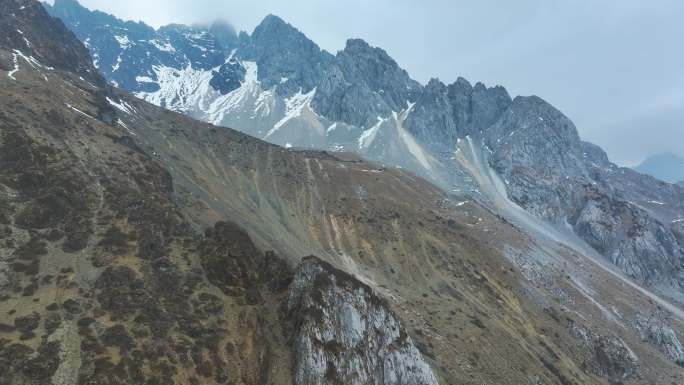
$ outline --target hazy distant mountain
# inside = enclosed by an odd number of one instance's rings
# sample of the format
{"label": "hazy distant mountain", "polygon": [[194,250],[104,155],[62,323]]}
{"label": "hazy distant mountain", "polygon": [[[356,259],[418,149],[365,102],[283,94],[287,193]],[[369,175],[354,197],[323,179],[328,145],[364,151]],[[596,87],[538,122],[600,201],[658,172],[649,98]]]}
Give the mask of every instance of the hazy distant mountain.
{"label": "hazy distant mountain", "polygon": [[684,181],[684,157],[668,153],[649,157],[643,162],[635,168],[638,171],[650,175],[667,182],[674,183]]}

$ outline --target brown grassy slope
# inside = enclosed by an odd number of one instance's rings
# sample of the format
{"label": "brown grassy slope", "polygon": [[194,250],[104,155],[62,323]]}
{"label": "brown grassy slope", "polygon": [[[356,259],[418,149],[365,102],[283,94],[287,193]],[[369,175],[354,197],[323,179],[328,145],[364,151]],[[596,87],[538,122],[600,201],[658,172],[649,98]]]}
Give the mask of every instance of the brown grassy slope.
{"label": "brown grassy slope", "polygon": [[[69,379],[135,379],[134,375],[161,376],[164,362],[178,368],[173,378],[216,378],[220,361],[230,362],[224,347],[233,336],[244,338],[243,327],[257,334],[257,315],[263,313],[228,296],[205,278],[198,241],[192,239],[176,201],[190,204],[182,209],[207,222],[228,218],[252,228],[265,228],[254,232],[262,245],[271,242],[292,261],[312,250],[370,282],[379,290],[396,297],[427,320],[430,296],[441,296],[449,305],[434,310],[464,329],[460,339],[477,330],[478,345],[437,353],[436,339],[421,321],[412,326],[427,355],[443,366],[444,375],[458,384],[464,378],[503,378],[500,362],[488,372],[489,362],[468,357],[488,341],[506,360],[526,362],[507,365],[547,373],[535,356],[544,354],[536,341],[526,342],[520,333],[531,326],[519,318],[509,332],[486,316],[500,314],[515,318],[527,316],[503,308],[481,270],[488,265],[499,270],[502,262],[466,224],[478,221],[472,214],[485,216],[474,205],[469,213],[448,214],[443,194],[426,183],[397,171],[371,172],[377,166],[352,160],[343,162],[318,154],[289,152],[228,131],[205,126],[140,103],[135,106],[141,122],[127,120],[125,124],[136,128],[138,134],[127,136],[123,127],[112,127],[88,116],[97,116],[96,90],[74,76],[50,71],[47,83],[37,71],[19,71],[16,81],[2,79],[2,141],[5,157],[3,183],[6,199],[3,254],[8,262],[10,287],[4,289],[0,312],[11,331],[3,336],[4,351],[23,350],[27,361],[31,350],[63,348],[67,351],[66,358],[49,364],[46,373],[63,372]],[[11,378],[28,374],[9,359]],[[519,350],[519,340],[529,345],[530,357],[512,355]],[[22,326],[23,319],[38,316],[38,327]],[[201,306],[218,306],[224,313],[201,312]],[[164,142],[157,139],[175,132],[178,137]],[[188,152],[169,154],[168,145]],[[244,356],[243,365],[257,364]],[[265,345],[252,341],[255,350]],[[153,348],[156,340],[166,348]]]}
{"label": "brown grassy slope", "polygon": [[232,131],[209,126],[177,116],[167,126],[158,124],[172,114],[129,99],[137,112],[123,119],[147,128],[136,131],[138,138],[149,145],[173,174],[188,213],[200,223],[208,224],[221,218],[237,218],[264,247],[277,250],[295,262],[303,256],[313,253],[354,274],[390,299],[443,375],[445,383],[479,383],[516,384],[537,377],[551,383],[591,383],[591,377],[580,369],[583,360],[592,360],[567,334],[566,326],[523,297],[520,277],[502,255],[502,245],[507,244],[526,250],[529,241],[512,227],[471,202],[462,206],[425,181],[403,172],[362,161],[351,155],[293,151],[266,144]]}
{"label": "brown grassy slope", "polygon": [[[289,383],[289,356],[280,325],[278,308],[285,292],[288,267],[275,256],[262,254],[239,227],[221,224],[204,236],[192,230],[175,203],[171,177],[154,158],[120,135],[120,130],[83,114],[97,115],[96,89],[76,76],[47,70],[42,74],[23,63],[16,80],[0,79],[0,331],[0,384],[135,384],[257,383],[262,382]],[[237,277],[230,278],[220,274],[228,268]],[[265,264],[279,269],[272,271],[261,268]],[[7,60],[7,52],[0,51],[0,58]]]}
{"label": "brown grassy slope", "polygon": [[[681,378],[681,370],[643,342],[626,326],[638,312],[656,308],[646,298],[635,294],[600,269],[557,244],[551,252],[559,260],[544,273],[543,282],[529,281],[503,257],[511,250],[523,254],[545,252],[510,225],[472,202],[449,196],[423,180],[406,173],[360,160],[355,155],[294,151],[270,145],[235,132],[199,123],[128,98],[136,112],[120,115],[129,127],[138,127],[135,137],[153,149],[172,174],[187,213],[203,227],[221,218],[234,218],[249,231],[263,248],[276,250],[296,263],[303,255],[315,254],[354,274],[390,299],[444,375],[445,382],[514,384],[538,377],[550,383],[590,383],[593,375],[616,378],[628,373],[633,384],[653,378],[663,381]],[[602,354],[567,334],[579,321],[601,335],[616,336],[636,351],[647,377],[639,378],[629,366],[614,371],[592,368]],[[568,275],[575,265],[579,277],[592,283],[598,296],[626,315],[619,328],[592,303]]]}

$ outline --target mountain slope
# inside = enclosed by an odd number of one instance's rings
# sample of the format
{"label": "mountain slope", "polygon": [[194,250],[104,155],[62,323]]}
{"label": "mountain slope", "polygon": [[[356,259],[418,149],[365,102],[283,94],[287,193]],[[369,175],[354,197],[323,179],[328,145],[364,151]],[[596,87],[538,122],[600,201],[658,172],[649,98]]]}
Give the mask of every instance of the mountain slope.
{"label": "mountain slope", "polygon": [[[649,284],[671,282],[678,292],[682,281],[681,273],[683,257],[682,248],[670,224],[674,216],[684,212],[684,190],[670,186],[660,186],[649,179],[611,164],[603,152],[581,141],[573,124],[561,113],[540,99],[533,98],[516,98],[504,117],[485,131],[485,142],[492,151],[490,158],[491,165],[507,183],[508,193],[513,200],[533,213],[561,226],[571,226],[575,233],[633,278]],[[664,206],[656,209],[648,209],[654,206]]]}
{"label": "mountain slope", "polygon": [[[262,253],[239,226],[221,221],[209,227],[203,236],[194,231],[176,201],[172,176],[130,136],[131,130],[116,116],[111,124],[96,118],[102,93],[109,107],[130,113],[135,108],[115,96],[110,89],[97,87],[74,72],[50,69],[35,60],[24,60],[13,74],[2,78],[0,152],[2,199],[0,218],[3,225],[0,285],[2,317],[0,332],[0,375],[3,383],[16,384],[223,383],[239,381],[246,383],[291,383],[294,379],[289,362],[300,361],[307,352],[291,350],[286,340],[291,327],[294,334],[305,309],[291,308],[288,319],[281,319],[280,306],[286,302],[286,289],[294,276],[289,264],[272,253]],[[26,57],[52,57],[46,53],[64,37],[64,43],[79,44],[57,19],[50,19],[37,2],[3,0],[0,5],[11,12],[0,17],[0,25],[5,29],[21,25],[23,34],[32,38],[29,52],[3,45],[0,55],[4,64],[12,53]],[[400,352],[393,355],[399,362],[389,373],[402,373],[404,363],[422,363],[427,385],[435,383],[434,376],[401,326],[396,324],[394,331],[405,337],[392,343],[407,349],[408,359]],[[361,284],[329,266],[318,277],[334,281],[338,274],[348,284]],[[68,67],[71,59],[77,71],[80,58],[68,52],[54,55]],[[371,354],[363,343],[349,347],[353,354]],[[395,338],[378,329],[373,337],[390,342]],[[63,33],[41,35],[34,31],[47,26]],[[393,317],[383,304],[373,304],[375,311]],[[329,325],[311,319],[311,325],[325,331]],[[373,295],[368,293],[354,304],[362,307]],[[325,322],[339,322],[334,308]],[[173,114],[166,113],[161,123],[174,123]],[[347,290],[341,287],[325,289],[332,295]],[[307,266],[323,263],[311,257]],[[313,374],[299,378],[308,384]],[[87,59],[87,51],[80,49],[81,57]]]}
{"label": "mountain slope", "polygon": [[[635,290],[583,256],[555,242],[534,239],[479,204],[465,197],[450,196],[416,175],[365,161],[352,154],[287,150],[234,131],[198,122],[140,101],[122,91],[90,83],[75,70],[48,69],[22,57],[11,77],[13,54],[30,57],[24,46],[1,46],[0,64],[11,69],[0,76],[0,170],[2,241],[0,248],[0,374],[4,383],[180,383],[261,383],[292,384],[345,382],[355,362],[367,363],[369,383],[388,383],[404,372],[420,383],[575,384],[630,383],[639,384],[681,382],[681,319],[660,309],[654,297]],[[56,20],[48,18],[34,1],[1,0],[0,6],[11,11],[0,16],[1,28],[12,29],[21,21],[26,33],[46,25],[61,29],[68,43],[75,41]],[[33,46],[55,46],[59,40],[51,35]],[[387,365],[366,358],[386,357]],[[50,56],[33,50],[31,57]]]}
{"label": "mountain slope", "polygon": [[[324,51],[297,29],[271,14],[251,33],[227,38],[229,47],[218,48],[210,28],[201,28],[169,38],[169,30],[182,30],[188,27],[172,26],[147,31],[181,59],[172,61],[163,49],[150,48],[147,42],[136,37],[141,27],[81,7],[73,0],[58,0],[49,12],[62,18],[97,57],[111,56],[103,70],[108,79],[148,101],[214,124],[236,128],[253,136],[288,147],[302,147],[356,152],[369,159],[413,171],[448,191],[467,192],[475,199],[492,207],[491,186],[481,186],[455,153],[468,137],[505,184],[506,195],[516,204],[591,246],[628,275],[644,284],[661,287],[666,295],[676,297],[681,294],[684,260],[679,221],[684,215],[684,190],[676,186],[654,185],[650,179],[611,164],[601,149],[581,141],[571,120],[538,97],[512,99],[503,87],[488,88],[480,83],[473,86],[463,78],[448,86],[435,79],[424,87],[416,82],[384,51],[356,38],[349,40],[346,47],[334,56]],[[205,46],[208,62],[193,61],[197,49],[187,47]],[[129,41],[126,46],[96,43],[100,39]],[[119,71],[136,80],[135,84],[123,82]],[[150,55],[143,55],[137,45],[141,45]],[[112,52],[123,55],[115,61]],[[198,35],[205,40],[191,40]],[[117,71],[108,71],[111,64]]]}

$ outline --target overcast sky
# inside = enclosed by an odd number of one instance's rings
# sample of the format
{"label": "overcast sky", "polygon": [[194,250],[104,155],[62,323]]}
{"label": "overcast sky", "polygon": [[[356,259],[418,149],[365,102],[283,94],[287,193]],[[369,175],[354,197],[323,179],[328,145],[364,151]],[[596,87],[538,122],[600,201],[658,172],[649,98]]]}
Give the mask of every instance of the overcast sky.
{"label": "overcast sky", "polygon": [[560,109],[575,122],[583,138],[601,145],[615,162],[625,165],[634,165],[650,154],[669,152],[684,155],[684,1],[674,0],[407,0],[80,0],[85,6],[110,12],[124,19],[142,20],[154,26],[175,22],[182,23],[206,22],[218,17],[228,19],[239,30],[251,31],[267,13],[276,14],[300,29],[323,48],[333,53],[343,48],[347,38],[359,37],[385,49],[415,78],[424,83],[432,76],[451,83],[459,76],[491,85],[502,84],[513,95],[538,95]]}

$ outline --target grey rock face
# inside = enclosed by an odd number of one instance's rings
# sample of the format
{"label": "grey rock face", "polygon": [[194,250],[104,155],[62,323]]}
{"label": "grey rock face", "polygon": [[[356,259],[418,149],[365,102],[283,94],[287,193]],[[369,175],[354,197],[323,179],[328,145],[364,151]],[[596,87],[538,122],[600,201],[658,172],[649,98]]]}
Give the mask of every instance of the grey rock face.
{"label": "grey rock face", "polygon": [[593,359],[585,362],[589,370],[595,374],[609,379],[611,383],[619,384],[628,379],[635,373],[637,366],[638,358],[625,343],[620,338],[610,335],[601,335],[593,331],[578,323],[572,322],[570,326],[570,334],[579,339],[584,347],[592,354]]}
{"label": "grey rock face", "polygon": [[423,143],[434,149],[445,151],[452,149],[461,133],[458,130],[459,127],[452,113],[452,100],[450,100],[447,86],[436,79],[431,79],[414,106],[406,121],[406,125],[413,135]]}
{"label": "grey rock face", "polygon": [[[563,172],[568,169],[576,174],[582,174],[582,161],[578,153],[581,146],[581,142],[574,124],[559,111],[540,98],[534,96],[530,97],[516,97],[506,112],[490,127],[486,128],[485,138],[488,146],[496,153],[501,153],[493,159],[495,164],[499,158],[510,158],[512,162],[524,164],[540,169],[550,166],[559,166],[554,172]],[[506,162],[496,169],[505,175],[510,172],[511,166]],[[514,151],[520,147],[525,147],[525,152]]]}
{"label": "grey rock face", "polygon": [[605,151],[598,146],[594,144],[587,142],[581,141],[581,147],[583,154],[584,159],[585,157],[585,162],[589,162],[592,166],[597,167],[611,167],[611,163]]}
{"label": "grey rock face", "polygon": [[339,66],[333,66],[322,80],[312,102],[312,106],[322,115],[333,121],[338,121],[359,127],[369,127],[376,121],[379,116],[387,116],[391,111],[380,95],[372,91],[367,85],[347,80],[347,76]]}
{"label": "grey rock face", "polygon": [[680,246],[672,232],[641,209],[629,203],[615,200],[594,191],[594,195],[587,200],[577,218],[572,220],[576,232],[593,247],[608,258],[615,265],[619,267],[631,277],[650,284],[675,279],[672,283],[676,286],[683,258]]}
{"label": "grey rock face", "polygon": [[287,306],[290,319],[296,319],[292,332],[296,359],[294,384],[299,385],[345,384],[357,385],[365,384],[384,385],[437,385],[436,377],[396,317],[379,298],[375,296],[370,288],[353,277],[313,257],[303,260],[291,285]]}
{"label": "grey rock face", "polygon": [[312,105],[316,111],[332,121],[338,121],[361,127],[368,127],[376,123],[378,117],[386,117],[393,111],[398,112],[406,109],[409,103],[416,101],[422,89],[421,85],[410,78],[407,72],[399,67],[397,63],[382,49],[372,47],[362,40],[349,39],[345,49],[337,54],[334,66],[328,70],[317,89]]}
{"label": "grey rock face", "polygon": [[491,88],[487,88],[481,83],[477,83],[473,89],[471,94],[469,115],[470,119],[465,130],[471,134],[475,134],[480,130],[485,130],[492,125],[511,104],[511,99],[505,88],[498,86]]}
{"label": "grey rock face", "polygon": [[449,87],[434,79],[426,86],[408,118],[406,123],[407,129],[425,144],[438,151],[452,151],[457,139],[470,135],[478,135],[484,130],[492,125],[511,104],[511,98],[503,87],[486,88],[482,83],[478,83],[473,88],[467,80],[460,78]]}
{"label": "grey rock face", "polygon": [[349,39],[345,49],[339,53],[337,58],[341,66],[352,79],[362,79],[372,91],[377,92],[393,111],[399,111],[406,108],[406,101],[415,101],[422,90],[422,86],[417,82],[411,79],[408,73],[404,70],[382,49],[370,45],[361,39]]}
{"label": "grey rock face", "polygon": [[327,52],[321,50],[316,44],[295,28],[278,17],[273,15],[268,15],[254,31],[250,38],[242,37],[238,55],[244,60],[253,61],[258,64],[258,78],[266,90],[276,86],[276,92],[280,95],[286,96],[298,92],[307,93],[316,87],[321,78],[333,61],[333,56]]}
{"label": "grey rock face", "polygon": [[456,82],[448,86],[448,97],[452,104],[451,110],[455,124],[459,127],[464,128],[469,126],[471,120],[472,112],[471,100],[472,96],[472,85],[466,79],[459,77]]}
{"label": "grey rock face", "polygon": [[550,221],[561,221],[563,216],[572,209],[576,185],[586,177],[580,150],[581,142],[573,123],[554,108],[538,97],[517,97],[508,109],[495,124],[485,130],[485,143],[493,151],[489,161],[492,167],[506,180],[510,197],[536,215]]}
{"label": "grey rock face", "polygon": [[240,87],[245,77],[246,70],[242,63],[232,58],[219,67],[218,71],[214,71],[214,75],[209,84],[223,95],[225,95]]}
{"label": "grey rock face", "polygon": [[[646,283],[667,282],[677,287],[680,280],[684,254],[675,234],[665,220],[668,215],[658,215],[657,210],[663,211],[664,202],[677,202],[678,192],[654,189],[652,185],[638,188],[649,183],[641,178],[612,165],[603,151],[596,146],[581,141],[572,122],[556,109],[537,97],[522,98],[518,97],[494,125],[485,130],[485,141],[491,150],[490,164],[506,180],[509,196],[520,205],[536,215],[559,225],[569,224],[577,234],[631,277]],[[652,210],[647,210],[632,202],[640,200],[637,191],[650,191],[650,198],[640,197],[657,203]]]}
{"label": "grey rock face", "polygon": [[669,321],[666,315],[662,313],[657,313],[646,316],[642,314],[638,316],[633,325],[637,331],[641,334],[642,338],[656,347],[671,360],[684,367],[684,347],[681,343],[677,335],[669,324]]}
{"label": "grey rock face", "polygon": [[[611,191],[618,199],[629,202],[638,207],[654,219],[662,223],[674,231],[684,226],[684,204],[684,189],[677,185],[661,181],[651,176],[639,173],[631,169],[618,167],[611,163],[602,167],[595,164],[594,160],[585,165],[589,168],[593,180],[601,191]],[[680,238],[680,245],[684,245],[684,239]]]}
{"label": "grey rock face", "polygon": [[448,92],[452,105],[452,113],[457,126],[464,136],[476,134],[492,125],[508,107],[512,102],[511,98],[505,88],[498,86],[491,88],[487,88],[481,83],[477,83],[474,88],[465,78],[458,78],[456,82],[448,86]]}

